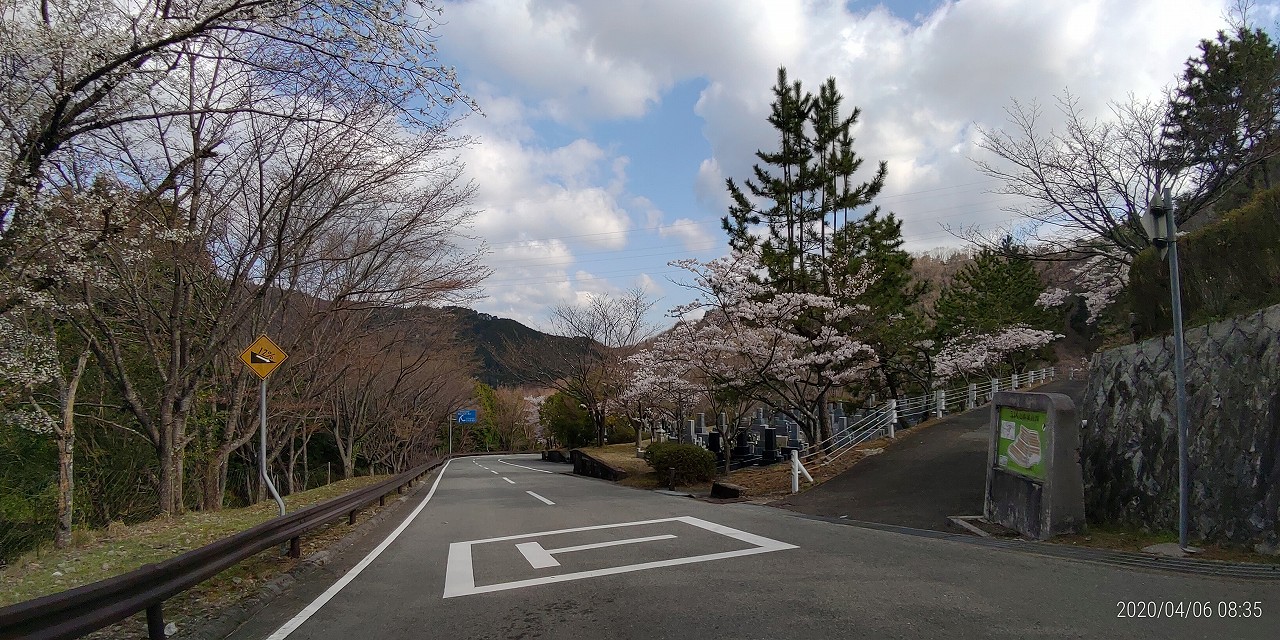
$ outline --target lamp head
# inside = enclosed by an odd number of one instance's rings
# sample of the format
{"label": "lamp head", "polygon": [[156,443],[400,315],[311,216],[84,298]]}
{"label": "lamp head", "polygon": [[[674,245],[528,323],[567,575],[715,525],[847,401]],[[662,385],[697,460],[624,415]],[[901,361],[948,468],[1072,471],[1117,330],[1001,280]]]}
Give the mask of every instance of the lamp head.
{"label": "lamp head", "polygon": [[1146,212],[1141,218],[1142,226],[1147,238],[1157,244],[1167,236],[1164,218],[1167,212],[1164,206],[1164,201],[1161,195],[1157,190]]}

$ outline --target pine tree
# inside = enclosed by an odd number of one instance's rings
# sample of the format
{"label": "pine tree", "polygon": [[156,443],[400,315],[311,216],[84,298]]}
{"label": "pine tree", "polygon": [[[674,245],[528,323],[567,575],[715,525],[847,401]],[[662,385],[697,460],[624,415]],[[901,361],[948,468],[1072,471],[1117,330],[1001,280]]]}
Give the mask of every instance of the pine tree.
{"label": "pine tree", "polygon": [[970,264],[965,267],[941,293],[935,311],[937,318],[936,330],[939,338],[944,339],[954,337],[962,333],[995,333],[1007,327],[1020,324],[1036,328],[1044,327],[1048,321],[1048,312],[1035,304],[1044,287],[1030,259],[1013,243],[1011,238],[1006,238],[1001,248],[981,251]]}
{"label": "pine tree", "polygon": [[[879,364],[880,378],[892,397],[898,397],[906,378],[923,368],[916,361],[920,354],[915,345],[926,337],[927,322],[920,308],[920,300],[928,288],[926,283],[915,281],[912,271],[913,258],[902,246],[901,222],[892,214],[881,216],[876,209],[861,218],[843,226],[833,234],[832,254],[828,259],[833,283],[840,285],[844,279],[857,277],[861,270],[868,269],[871,282],[866,291],[855,300],[843,301],[847,304],[862,304],[868,308],[862,317],[861,338],[876,351]],[[848,290],[845,286],[836,286],[836,290]]]}
{"label": "pine tree", "polygon": [[[856,107],[848,117],[840,117],[841,96],[832,77],[823,84],[817,96],[804,91],[799,81],[789,83],[785,68],[779,68],[769,122],[779,134],[779,149],[774,152],[756,151],[761,164],[753,165],[753,177],[745,180],[745,191],[731,177],[726,183],[732,202],[722,222],[733,250],[745,250],[759,246],[771,281],[782,291],[831,291],[827,256],[832,252],[835,232],[847,223],[850,211],[869,204],[881,190],[888,170],[883,161],[870,181],[853,185],[853,177],[864,161],[854,153],[851,131],[861,113]],[[763,242],[750,233],[751,226],[765,224],[768,232]]]}
{"label": "pine tree", "polygon": [[1220,30],[1214,40],[1201,40],[1199,55],[1188,60],[1176,93],[1171,100],[1166,125],[1167,151],[1180,165],[1196,169],[1208,185],[1216,189],[1229,186],[1242,176],[1249,191],[1260,176],[1268,188],[1269,177],[1264,169],[1266,160],[1277,151],[1277,118],[1280,113],[1280,50],[1262,29],[1250,29],[1242,23],[1230,35]]}

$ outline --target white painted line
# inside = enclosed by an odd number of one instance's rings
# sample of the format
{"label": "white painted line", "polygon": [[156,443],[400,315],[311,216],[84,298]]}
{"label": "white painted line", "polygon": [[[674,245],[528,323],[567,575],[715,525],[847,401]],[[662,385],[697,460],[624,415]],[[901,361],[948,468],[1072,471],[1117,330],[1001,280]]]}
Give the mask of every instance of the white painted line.
{"label": "white painted line", "polygon": [[604,542],[567,547],[549,550],[545,549],[537,541],[517,544],[517,548],[525,557],[534,569],[547,568],[561,565],[552,557],[554,554],[588,550],[615,546],[676,538],[674,534],[661,535]]}
{"label": "white painted line", "polygon": [[671,534],[660,535],[597,543],[547,550],[548,554],[566,553],[621,545],[676,538],[678,536]]}
{"label": "white painted line", "polygon": [[555,503],[548,499],[532,491],[526,491],[526,493],[548,505],[554,505]]}
{"label": "white painted line", "polygon": [[[798,546],[756,535],[689,516],[583,527],[453,543],[450,547],[443,598],[448,598],[507,590],[566,581],[745,556],[797,548]],[[664,522],[680,522],[735,539],[754,546],[744,549],[563,574],[482,586],[475,586],[470,547],[474,545],[593,530],[652,524]],[[548,558],[557,564],[551,553],[595,547],[595,545],[585,545],[549,551],[533,545],[522,544],[517,545],[532,565],[536,561],[545,564]]]}
{"label": "white painted line", "polygon": [[500,473],[495,470],[493,470],[485,469],[488,470],[493,474],[497,474]]}
{"label": "white painted line", "polygon": [[507,482],[507,483],[515,485],[516,483],[510,479],[506,477],[501,478]]}
{"label": "white painted line", "polygon": [[[283,640],[304,623],[366,568],[407,528],[425,507],[436,491],[451,460],[450,459],[441,469],[429,492],[422,501],[395,530],[356,565],[301,611],[270,635],[266,640]],[[473,584],[471,576],[470,548],[466,548],[466,569],[464,570],[459,566],[460,573],[465,571],[467,580]],[[450,546],[450,560],[453,560],[454,547]]]}
{"label": "white painted line", "polygon": [[551,554],[541,546],[538,542],[534,542],[520,543],[516,545],[517,549],[521,552],[533,568],[538,569],[560,566],[559,562],[553,558]]}
{"label": "white painted line", "polygon": [[499,459],[498,462],[512,466],[520,468],[549,474],[554,472],[541,469],[534,468],[516,464],[508,462],[504,460]]}
{"label": "white painted line", "polygon": [[456,565],[458,569],[456,573],[450,569],[446,574],[445,587],[446,593],[461,589],[474,588],[474,578],[471,545],[450,545],[448,557],[447,567],[452,568]]}

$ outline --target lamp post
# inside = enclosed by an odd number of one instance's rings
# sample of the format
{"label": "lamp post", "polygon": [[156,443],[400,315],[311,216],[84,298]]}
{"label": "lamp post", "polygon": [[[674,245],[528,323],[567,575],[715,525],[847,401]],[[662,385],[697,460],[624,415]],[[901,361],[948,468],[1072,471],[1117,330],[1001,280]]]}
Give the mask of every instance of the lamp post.
{"label": "lamp post", "polygon": [[1174,337],[1177,434],[1179,481],[1179,547],[1185,552],[1195,552],[1188,545],[1189,494],[1190,490],[1188,452],[1188,424],[1186,408],[1185,377],[1185,347],[1181,301],[1180,279],[1173,200],[1170,188],[1164,188],[1163,195],[1158,191],[1152,201],[1148,215],[1144,219],[1144,226],[1154,245],[1167,250],[1169,263]]}

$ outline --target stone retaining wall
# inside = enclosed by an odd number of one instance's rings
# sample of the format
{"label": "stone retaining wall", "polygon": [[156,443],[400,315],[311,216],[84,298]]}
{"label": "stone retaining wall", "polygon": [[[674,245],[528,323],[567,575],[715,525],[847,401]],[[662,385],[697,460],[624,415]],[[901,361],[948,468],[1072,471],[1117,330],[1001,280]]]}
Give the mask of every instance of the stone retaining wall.
{"label": "stone retaining wall", "polygon": [[[1191,472],[1190,525],[1192,537],[1218,541],[1257,542],[1274,548],[1280,535],[1280,309],[1279,304],[1246,316],[1186,331],[1189,455]],[[1173,340],[1167,336],[1094,354],[1083,403],[1082,459],[1088,520],[1176,530],[1178,519],[1178,469]]]}

